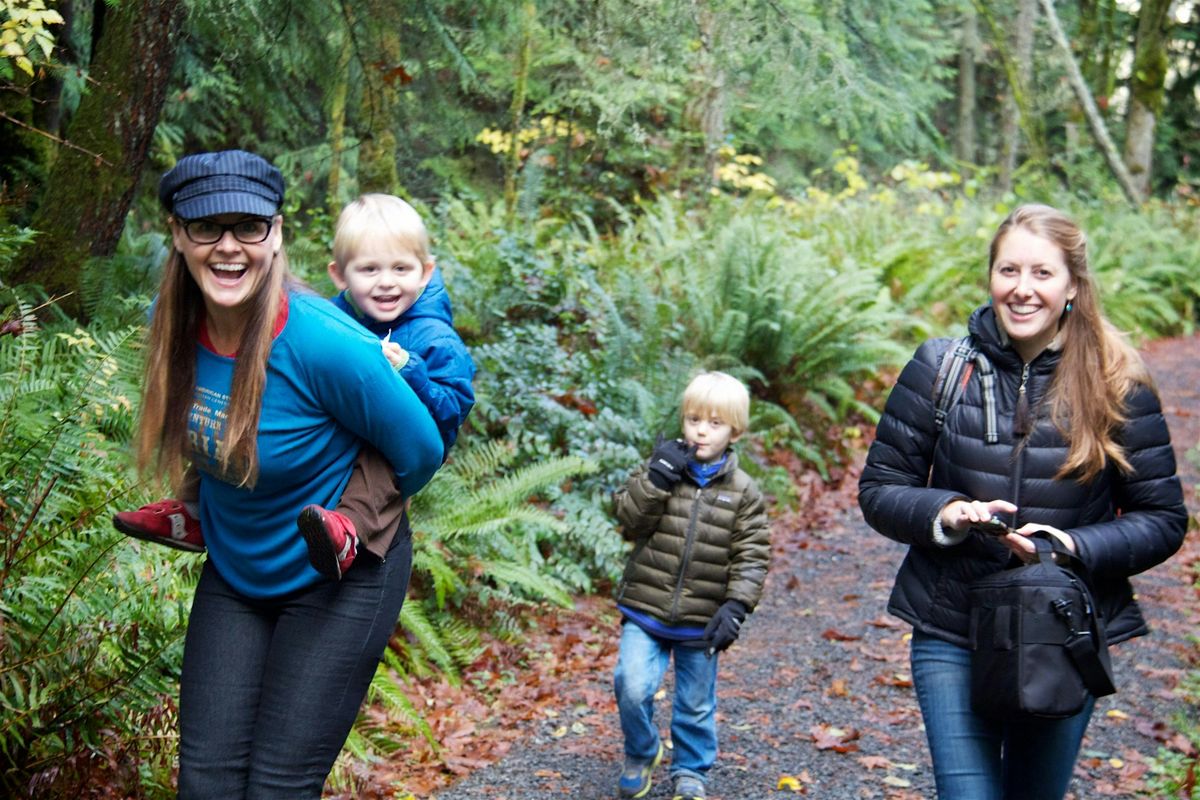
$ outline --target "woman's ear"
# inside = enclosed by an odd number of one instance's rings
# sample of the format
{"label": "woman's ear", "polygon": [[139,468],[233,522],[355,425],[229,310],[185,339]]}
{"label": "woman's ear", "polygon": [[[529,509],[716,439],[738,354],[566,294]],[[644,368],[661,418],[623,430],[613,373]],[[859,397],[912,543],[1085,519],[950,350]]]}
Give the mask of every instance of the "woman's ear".
{"label": "woman's ear", "polygon": [[172,246],[176,252],[182,253],[187,240],[182,226],[174,216],[168,216],[168,224],[171,231],[172,241]]}
{"label": "woman's ear", "polygon": [[269,237],[269,241],[273,254],[278,255],[281,249],[283,241],[282,237],[283,223],[282,216],[276,215],[272,222],[272,231]]}

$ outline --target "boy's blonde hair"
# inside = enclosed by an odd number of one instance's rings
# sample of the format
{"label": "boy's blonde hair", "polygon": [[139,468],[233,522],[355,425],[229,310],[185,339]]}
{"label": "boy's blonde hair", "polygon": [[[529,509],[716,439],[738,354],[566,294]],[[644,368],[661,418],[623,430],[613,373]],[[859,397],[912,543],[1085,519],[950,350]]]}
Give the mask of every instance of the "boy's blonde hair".
{"label": "boy's blonde hair", "polygon": [[381,241],[413,254],[424,264],[431,261],[429,235],[421,217],[409,203],[394,195],[371,193],[361,196],[342,210],[335,231],[333,250],[335,262],[343,269],[368,240]]}
{"label": "boy's blonde hair", "polygon": [[723,372],[710,371],[698,374],[690,381],[683,394],[681,412],[683,416],[693,413],[701,415],[713,415],[731,426],[734,436],[741,436],[749,427],[749,409],[750,401],[748,389],[741,381]]}

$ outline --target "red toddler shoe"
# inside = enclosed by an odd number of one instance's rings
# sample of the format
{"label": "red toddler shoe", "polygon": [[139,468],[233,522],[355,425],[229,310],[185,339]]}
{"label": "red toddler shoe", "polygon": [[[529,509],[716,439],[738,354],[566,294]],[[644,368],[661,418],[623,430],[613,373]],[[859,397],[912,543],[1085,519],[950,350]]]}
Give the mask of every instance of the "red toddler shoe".
{"label": "red toddler shoe", "polygon": [[113,522],[115,528],[126,535],[188,552],[203,552],[205,548],[199,520],[190,514],[182,502],[172,499],[167,499],[141,507],[135,511],[120,512],[114,515]]}
{"label": "red toddler shoe", "polygon": [[354,524],[344,515],[335,511],[330,511],[318,505],[307,505],[300,514],[296,523],[307,544],[310,564],[322,575],[332,580],[339,580],[353,562],[357,554],[357,536]]}

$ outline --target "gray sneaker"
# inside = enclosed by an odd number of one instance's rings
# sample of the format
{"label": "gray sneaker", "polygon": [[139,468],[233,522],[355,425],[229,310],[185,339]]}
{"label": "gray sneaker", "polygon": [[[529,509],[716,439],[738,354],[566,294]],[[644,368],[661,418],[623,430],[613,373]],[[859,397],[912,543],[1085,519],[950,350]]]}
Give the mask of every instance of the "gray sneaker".
{"label": "gray sneaker", "polygon": [[675,778],[674,785],[674,796],[672,800],[702,800],[706,799],[705,784],[701,779],[691,775],[680,775]]}
{"label": "gray sneaker", "polygon": [[651,787],[651,777],[654,769],[661,763],[663,756],[663,746],[660,741],[656,754],[650,759],[641,759],[626,757],[618,785],[618,795],[624,800],[635,800],[648,794]]}

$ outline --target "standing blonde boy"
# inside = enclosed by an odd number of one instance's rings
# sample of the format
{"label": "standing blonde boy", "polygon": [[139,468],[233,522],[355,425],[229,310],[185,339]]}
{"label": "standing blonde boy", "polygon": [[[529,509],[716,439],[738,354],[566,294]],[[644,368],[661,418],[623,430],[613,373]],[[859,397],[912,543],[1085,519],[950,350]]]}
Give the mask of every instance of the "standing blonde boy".
{"label": "standing blonde boy", "polygon": [[716,689],[718,655],[737,639],[741,624],[760,599],[769,559],[769,529],[763,497],[753,480],[738,467],[737,455],[728,449],[748,429],[750,396],[741,381],[721,372],[704,372],[690,381],[681,398],[683,439],[660,440],[649,459],[615,495],[616,514],[626,537],[636,541],[617,591],[617,602],[623,621],[614,685],[624,739],[625,762],[617,787],[620,798],[640,798],[649,793],[653,771],[663,758],[663,745],[653,719],[654,698],[672,656],[675,664],[675,690],[671,727],[673,750],[670,775],[674,783],[674,800],[697,800],[706,797],[704,781],[717,756]]}
{"label": "standing blonde boy", "polygon": [[[428,232],[418,213],[405,200],[386,194],[366,194],[347,206],[340,215],[335,232],[334,259],[328,266],[329,275],[340,292],[331,301],[380,338],[385,356],[431,413],[448,452],[475,401],[471,383],[476,368],[463,342],[454,329],[450,300],[430,252]],[[402,521],[407,500],[395,488],[390,465],[376,450],[364,446],[336,509],[308,506],[300,512],[297,524],[308,545],[310,563],[319,573],[337,581],[358,556],[360,546],[383,559]],[[189,505],[195,503],[195,481],[186,477],[178,499],[169,499],[114,515],[114,525],[127,535],[198,553],[205,548],[199,522]]]}

